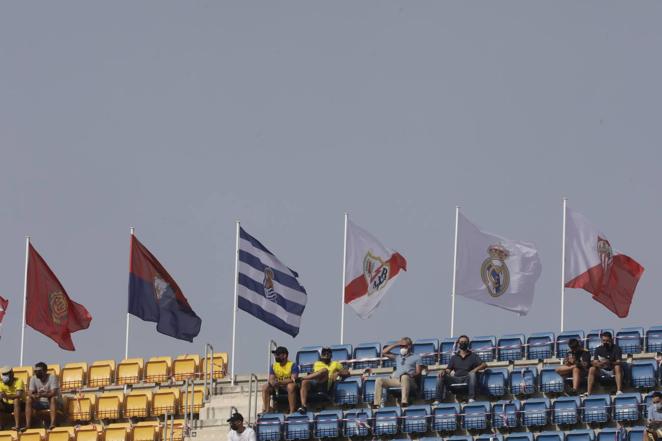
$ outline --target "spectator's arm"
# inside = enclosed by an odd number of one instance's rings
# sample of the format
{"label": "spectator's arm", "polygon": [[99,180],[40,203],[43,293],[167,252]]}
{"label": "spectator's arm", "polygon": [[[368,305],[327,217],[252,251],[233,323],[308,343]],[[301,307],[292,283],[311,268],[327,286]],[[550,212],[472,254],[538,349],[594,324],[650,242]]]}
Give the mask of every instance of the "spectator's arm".
{"label": "spectator's arm", "polygon": [[350,376],[350,372],[348,368],[344,368],[339,371],[338,372],[338,376],[343,379],[348,377]]}
{"label": "spectator's arm", "polygon": [[327,368],[323,368],[315,372],[311,373],[307,375],[302,378],[304,380],[312,380],[316,379],[320,377],[325,373],[329,371],[328,370]]}
{"label": "spectator's arm", "polygon": [[415,377],[418,377],[422,375],[424,369],[428,368],[427,367],[426,365],[418,364],[416,366]]}
{"label": "spectator's arm", "polygon": [[485,362],[481,362],[480,364],[470,371],[475,373],[480,372],[486,369],[487,368],[487,364]]}
{"label": "spectator's arm", "polygon": [[390,345],[385,346],[382,350],[382,356],[388,358],[392,360],[395,359],[395,355],[391,354],[390,351],[396,347],[401,345],[401,341],[400,340],[395,343]]}

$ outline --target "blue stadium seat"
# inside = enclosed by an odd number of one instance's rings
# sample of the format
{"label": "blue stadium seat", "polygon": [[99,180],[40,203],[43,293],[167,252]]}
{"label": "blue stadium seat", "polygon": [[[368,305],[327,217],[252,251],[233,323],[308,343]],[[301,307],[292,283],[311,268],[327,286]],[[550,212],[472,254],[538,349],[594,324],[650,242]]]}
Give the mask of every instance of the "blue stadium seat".
{"label": "blue stadium seat", "polygon": [[586,340],[585,347],[591,354],[593,356],[596,348],[602,344],[600,333],[607,331],[614,335],[613,329],[604,328],[602,329],[594,329],[588,332],[586,336]]}
{"label": "blue stadium seat", "polygon": [[573,430],[566,433],[566,441],[595,441],[595,434],[593,430]]}
{"label": "blue stadium seat", "polygon": [[315,434],[315,438],[321,439],[326,438],[338,438],[341,433],[341,428],[342,412],[338,410],[323,410],[316,414],[314,420]]}
{"label": "blue stadium seat", "polygon": [[627,438],[627,441],[645,441],[647,440],[647,436],[645,434],[645,427],[639,426],[635,427],[633,427],[629,430]]}
{"label": "blue stadium seat", "polygon": [[510,381],[511,393],[516,396],[523,396],[530,395],[536,392],[537,388],[538,380],[537,366],[533,366],[519,367],[515,366],[511,372],[510,377]]}
{"label": "blue stadium seat", "polygon": [[527,339],[527,359],[536,360],[541,360],[552,357],[554,353],[554,333],[550,332],[538,332],[529,335]]}
{"label": "blue stadium seat", "polygon": [[545,431],[543,432],[542,432],[536,436],[536,441],[565,441],[565,433],[562,431]]}
{"label": "blue stadium seat", "polygon": [[335,382],[334,387],[334,402],[338,405],[354,405],[358,404],[361,391],[361,386],[362,384],[361,377],[353,376],[342,380]]}
{"label": "blue stadium seat", "polygon": [[282,438],[282,428],[284,420],[284,415],[279,413],[264,413],[258,417],[256,437],[258,441],[280,441]]}
{"label": "blue stadium seat", "polygon": [[349,410],[344,413],[344,418],[345,422],[343,426],[343,435],[346,437],[364,437],[369,435],[372,431],[371,425],[372,421],[372,412],[368,409],[352,409],[354,410]]}
{"label": "blue stadium seat", "polygon": [[473,440],[472,436],[464,435],[454,435],[456,436],[451,436],[447,438],[446,437],[446,441],[473,441]]}
{"label": "blue stadium seat", "polygon": [[496,429],[508,429],[508,430],[520,427],[520,414],[521,404],[519,400],[501,400],[493,405],[492,414],[492,427]]}
{"label": "blue stadium seat", "polygon": [[611,428],[604,428],[598,433],[597,437],[597,441],[626,441],[627,433],[624,428],[619,429]]}
{"label": "blue stadium seat", "polygon": [[517,433],[512,433],[506,436],[505,441],[533,441],[533,434],[529,432],[515,432]]}
{"label": "blue stadium seat", "polygon": [[[382,366],[385,367],[394,367],[395,365],[395,360],[386,359],[382,361]],[[395,356],[399,355],[399,352],[400,348],[397,346],[390,350],[390,354],[397,355]],[[384,347],[397,343],[400,340],[390,340],[384,344]]]}
{"label": "blue stadium seat", "polygon": [[498,349],[497,350],[497,357],[498,361],[514,361],[523,359],[525,354],[524,345],[525,338],[524,334],[508,334],[500,337],[497,342]]}
{"label": "blue stadium seat", "polygon": [[352,354],[352,346],[353,345],[349,344],[337,345],[331,345],[330,347],[332,351],[332,360],[340,362],[346,367],[348,367],[345,361],[350,359]]}
{"label": "blue stadium seat", "polygon": [[646,352],[651,352],[655,353],[658,352],[662,352],[662,326],[653,326],[648,329],[646,333]]}
{"label": "blue stadium seat", "polygon": [[[381,357],[381,344],[377,342],[370,342],[368,343],[361,343],[354,348],[353,355],[353,359],[366,359],[368,358],[377,359]],[[375,368],[379,367],[380,362],[377,360],[370,361],[354,362],[353,365],[353,369],[360,369]]]}
{"label": "blue stadium seat", "polygon": [[435,371],[434,373],[429,373],[421,378],[422,388],[421,395],[424,400],[433,400],[437,398],[437,393],[438,375]]}
{"label": "blue stadium seat", "polygon": [[553,423],[559,425],[573,425],[578,423],[580,418],[579,413],[580,405],[580,401],[578,397],[562,397],[555,400],[553,404]]}
{"label": "blue stadium seat", "polygon": [[542,368],[540,375],[540,386],[541,392],[546,393],[560,393],[564,392],[564,380],[555,370],[558,365],[556,366],[546,366]]}
{"label": "blue stadium seat", "polygon": [[432,427],[434,431],[441,432],[455,432],[459,427],[458,423],[460,412],[460,407],[458,403],[443,403],[432,408]]}
{"label": "blue stadium seat", "polygon": [[640,327],[626,327],[628,328],[623,328],[616,333],[615,338],[615,342],[621,349],[623,354],[637,354],[642,352],[643,345],[644,329]]}
{"label": "blue stadium seat", "polygon": [[483,387],[489,396],[499,398],[503,396],[507,393],[508,385],[508,379],[509,373],[507,368],[488,368],[483,371],[482,380]]}
{"label": "blue stadium seat", "polygon": [[311,436],[311,429],[314,417],[312,413],[308,412],[306,415],[296,414],[286,415],[284,428],[285,438],[286,441],[303,440],[308,440]]}
{"label": "blue stadium seat", "polygon": [[503,435],[499,433],[485,433],[480,435],[475,438],[475,441],[503,441]]}
{"label": "blue stadium seat", "polygon": [[413,353],[418,354],[427,354],[422,356],[422,364],[429,366],[436,365],[438,361],[438,356],[439,340],[435,338],[429,339],[417,339],[413,344],[412,349]]}
{"label": "blue stadium seat", "polygon": [[436,437],[437,436],[433,437],[424,437],[418,438],[418,441],[442,441],[444,440],[440,437]]}
{"label": "blue stadium seat", "polygon": [[641,417],[641,395],[638,393],[625,393],[620,395],[616,395],[613,401],[614,405],[614,420],[619,423],[630,423],[638,421]]}
{"label": "blue stadium seat", "polygon": [[449,363],[451,356],[456,352],[456,346],[455,346],[457,338],[455,336],[450,338],[445,338],[441,341],[439,350],[440,354],[440,364],[445,365]]}
{"label": "blue stadium seat", "polygon": [[401,411],[400,407],[393,406],[376,409],[373,413],[374,417],[373,432],[375,436],[391,436],[396,434],[399,432]]}
{"label": "blue stadium seat", "polygon": [[364,403],[373,403],[374,399],[375,391],[375,384],[376,378],[381,377],[388,378],[388,375],[373,375],[375,376],[370,376],[363,381],[362,388],[362,399]]}
{"label": "blue stadium seat", "polygon": [[478,336],[472,338],[470,342],[470,349],[475,353],[485,362],[489,362],[493,361],[496,357],[496,336]]}
{"label": "blue stadium seat", "polygon": [[472,430],[476,431],[480,430],[484,430],[489,427],[490,415],[490,406],[489,402],[484,402],[474,401],[476,402],[465,404],[462,409],[463,415],[463,427],[467,430]]}
{"label": "blue stadium seat", "polygon": [[639,389],[647,389],[655,387],[657,383],[657,362],[653,359],[646,359],[644,360],[634,360],[630,365],[630,375],[631,387]]}
{"label": "blue stadium seat", "polygon": [[431,409],[429,405],[412,405],[402,410],[403,417],[402,432],[410,434],[417,433],[426,433],[429,429],[429,422],[431,413]]}
{"label": "blue stadium seat", "polygon": [[611,414],[611,397],[608,395],[591,395],[583,399],[582,405],[583,409],[583,422],[590,424],[602,424],[608,422]]}
{"label": "blue stadium seat", "polygon": [[314,363],[319,360],[321,346],[308,346],[302,348],[297,352],[296,357],[296,363],[299,367],[300,373],[303,374],[312,373]]}
{"label": "blue stadium seat", "polygon": [[526,427],[543,427],[549,424],[549,418],[551,406],[549,398],[532,398],[523,403],[522,408],[522,424]]}
{"label": "blue stadium seat", "polygon": [[556,357],[563,359],[569,350],[567,345],[568,341],[572,338],[577,338],[583,347],[585,337],[584,330],[574,330],[572,331],[565,331],[559,334],[556,339]]}

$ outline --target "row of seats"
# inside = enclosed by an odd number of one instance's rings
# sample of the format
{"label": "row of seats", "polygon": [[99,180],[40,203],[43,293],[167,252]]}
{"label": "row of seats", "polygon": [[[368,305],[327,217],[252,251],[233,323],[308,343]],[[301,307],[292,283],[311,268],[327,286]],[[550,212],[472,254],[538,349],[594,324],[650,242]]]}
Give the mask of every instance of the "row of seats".
{"label": "row of seats", "polygon": [[[489,368],[478,374],[478,390],[492,400],[501,398],[509,394],[519,397],[528,396],[538,393],[543,393],[551,395],[562,394],[565,389],[565,382],[570,381],[560,376],[555,370],[560,365],[556,364],[547,364],[539,371],[537,366],[532,365],[508,368],[504,367]],[[365,403],[373,403],[376,379],[384,375],[373,375],[363,379],[359,376],[352,376],[335,383],[332,399],[335,404],[343,406]],[[659,377],[662,369],[658,369],[657,361],[653,359],[642,359],[623,364],[625,375],[625,384],[636,390],[646,391],[655,388],[660,381]],[[438,379],[436,372],[431,372],[421,378],[420,385],[420,398],[424,400],[432,400],[436,399]]]}
{"label": "row of seats", "polygon": [[[113,360],[104,360],[96,361],[89,365],[85,362],[65,364],[61,369],[58,364],[48,365],[48,371],[59,378],[62,391],[69,391],[86,387],[91,388],[100,388],[113,385],[131,385],[145,382],[158,384],[172,380],[177,381],[183,381],[189,378],[199,378],[206,372],[211,373],[213,367],[213,378],[218,380],[225,377],[227,365],[228,353],[214,353],[213,358],[205,359],[196,354],[179,355],[173,360],[170,356],[152,357],[146,362],[141,358],[135,358],[125,359],[118,363]],[[13,367],[15,377],[23,380],[27,388],[34,369],[30,366]]]}
{"label": "row of seats", "polygon": [[21,433],[14,431],[0,431],[0,441],[156,441],[162,439],[162,436],[172,437],[173,441],[182,441],[184,437],[184,420],[174,420],[174,423],[170,423],[165,427],[158,421],[146,421],[135,424],[125,423],[117,423],[104,426],[96,424],[81,426],[58,427],[48,431],[44,429],[30,429]]}
{"label": "row of seats", "polygon": [[[510,334],[499,337],[493,336],[476,336],[471,339],[471,350],[478,354],[483,361],[513,361],[525,359],[540,360],[554,357],[563,358],[568,351],[567,342],[572,337],[584,342],[586,347],[592,354],[601,343],[600,333],[608,331],[615,335],[615,341],[626,355],[644,352],[653,353],[662,352],[662,326],[654,326],[646,330],[641,327],[632,327],[624,328],[615,333],[610,329],[595,329],[586,333],[582,330],[566,331],[556,335],[552,332],[540,332],[529,334]],[[353,360],[352,367],[356,369],[375,368],[380,366],[387,367],[393,366],[393,360],[380,360],[382,347],[380,342],[359,343],[355,348],[348,344],[330,346],[333,352],[333,359],[338,361]],[[432,338],[416,340],[413,345],[413,352],[423,354],[423,361],[426,365],[447,364],[455,349],[456,337],[442,339]],[[306,346],[296,353],[296,362],[303,373],[311,372],[313,363],[319,359],[320,346]],[[396,354],[399,348],[393,348],[392,353]],[[396,341],[389,341],[384,346],[394,343]]]}
{"label": "row of seats", "polygon": [[[406,434],[413,436],[434,432],[449,434],[461,428],[459,421],[463,420],[462,427],[472,432],[489,430],[489,419],[497,420],[496,415],[486,414],[480,402],[464,406],[464,415],[460,418],[457,414],[446,412],[440,408],[433,410],[428,406],[413,406],[403,409],[396,407],[387,407],[372,411],[368,409],[358,409],[344,412],[328,410],[314,414],[300,415],[264,414],[259,418],[256,428],[258,441],[280,441],[307,440],[312,437],[320,439],[324,438],[380,436],[395,436],[399,434]],[[510,433],[505,436],[499,433],[489,433],[476,437],[475,441],[525,441],[553,441],[643,441],[643,427],[633,427],[629,433],[618,429],[603,429],[597,435],[591,430],[581,430],[549,432],[542,431],[536,436],[533,432],[512,433],[511,429],[520,430],[521,426],[514,424],[507,426],[493,426],[494,429],[506,429]],[[449,436],[445,441],[474,441],[471,436]],[[442,441],[438,437],[419,439]]]}

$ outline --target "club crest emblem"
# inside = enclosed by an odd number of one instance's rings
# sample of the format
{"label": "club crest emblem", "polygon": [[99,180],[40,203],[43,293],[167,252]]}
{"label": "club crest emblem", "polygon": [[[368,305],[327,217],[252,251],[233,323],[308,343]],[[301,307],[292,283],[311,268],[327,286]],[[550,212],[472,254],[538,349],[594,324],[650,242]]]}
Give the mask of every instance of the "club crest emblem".
{"label": "club crest emblem", "polygon": [[613,253],[612,248],[608,240],[604,239],[605,238],[598,237],[597,246],[597,251],[599,255],[604,272],[608,270],[613,258]]}
{"label": "club crest emblem", "polygon": [[509,255],[509,251],[499,244],[488,246],[489,257],[484,260],[481,267],[481,278],[489,293],[493,297],[498,297],[504,294],[507,290],[509,286],[510,280],[509,270],[505,262]]}
{"label": "club crest emblem", "polygon": [[372,255],[369,251],[364,258],[363,265],[363,271],[368,287],[368,295],[369,295],[383,288],[389,279],[389,270],[390,272],[389,264],[377,256]]}
{"label": "club crest emblem", "polygon": [[274,303],[276,301],[277,295],[274,288],[274,274],[273,270],[269,267],[265,267],[264,272],[264,281],[263,279],[264,293],[266,298]]}
{"label": "club crest emblem", "polygon": [[163,295],[169,286],[167,282],[158,275],[155,275],[153,283],[155,300],[159,303]]}
{"label": "club crest emblem", "polygon": [[52,320],[56,325],[61,325],[67,321],[68,313],[68,302],[63,292],[59,291],[53,291],[48,296],[49,304],[49,308]]}

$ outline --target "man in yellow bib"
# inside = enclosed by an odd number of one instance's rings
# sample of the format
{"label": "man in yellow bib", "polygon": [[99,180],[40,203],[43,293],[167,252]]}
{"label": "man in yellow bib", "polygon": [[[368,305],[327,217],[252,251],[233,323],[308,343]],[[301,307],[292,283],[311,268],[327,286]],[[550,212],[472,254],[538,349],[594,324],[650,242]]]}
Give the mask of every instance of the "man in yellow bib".
{"label": "man in yellow bib", "polygon": [[270,366],[268,382],[264,385],[262,390],[263,406],[263,412],[270,412],[274,409],[271,406],[271,396],[279,390],[288,394],[289,413],[294,413],[296,408],[297,394],[297,386],[296,382],[299,372],[299,367],[292,362],[288,360],[288,349],[282,346],[278,346],[273,352],[276,361]]}
{"label": "man in yellow bib", "polygon": [[0,383],[0,411],[4,413],[14,414],[14,418],[15,424],[12,430],[19,430],[22,405],[22,401],[24,397],[24,382],[19,378],[14,377],[13,369],[9,366],[5,366],[0,369],[1,380]]}
{"label": "man in yellow bib", "polygon": [[300,392],[301,400],[301,406],[297,411],[302,414],[307,414],[307,400],[309,392],[312,388],[316,392],[328,393],[332,388],[334,383],[338,377],[345,378],[350,375],[349,370],[340,363],[336,361],[331,361],[332,355],[332,350],[327,347],[321,349],[320,356],[320,360],[314,363],[312,373],[307,375],[301,379],[301,388]]}

